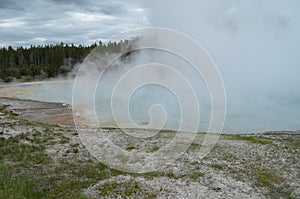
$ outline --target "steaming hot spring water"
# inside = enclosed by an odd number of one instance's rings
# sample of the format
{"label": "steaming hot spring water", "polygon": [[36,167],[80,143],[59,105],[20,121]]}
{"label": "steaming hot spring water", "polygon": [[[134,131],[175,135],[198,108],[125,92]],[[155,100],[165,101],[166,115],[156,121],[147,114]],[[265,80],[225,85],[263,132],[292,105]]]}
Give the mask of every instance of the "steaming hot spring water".
{"label": "steaming hot spring water", "polygon": [[[262,96],[258,99],[250,93],[248,96],[244,96],[237,98],[230,98],[231,96],[227,94],[227,113],[223,133],[255,133],[276,130],[281,130],[292,131],[300,129],[300,103],[299,96],[291,96],[293,95],[281,96],[272,95],[266,96]],[[132,119],[138,124],[143,125],[147,125],[150,119],[148,113],[150,107],[154,104],[161,104],[167,112],[167,120],[163,129],[177,129],[180,122],[180,106],[175,96],[168,90],[159,86],[153,85],[149,85],[140,88],[132,96],[129,102],[129,108]],[[11,96],[26,99],[72,104],[72,99],[73,81],[49,81],[51,82],[29,83],[13,85],[0,88],[0,91],[3,90]],[[98,119],[102,126],[114,126],[115,124],[112,115],[110,97],[112,85],[106,85],[96,89],[95,100],[95,107]],[[200,111],[200,127],[199,131],[205,131],[208,127],[210,119],[210,105],[209,96],[206,100],[202,97],[199,101]]]}

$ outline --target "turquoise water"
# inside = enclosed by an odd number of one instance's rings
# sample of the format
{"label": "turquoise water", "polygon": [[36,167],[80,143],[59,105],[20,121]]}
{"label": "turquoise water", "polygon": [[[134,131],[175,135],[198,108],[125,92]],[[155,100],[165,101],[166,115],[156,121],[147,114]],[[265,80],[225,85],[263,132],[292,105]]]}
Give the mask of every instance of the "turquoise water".
{"label": "turquoise water", "polygon": [[[300,130],[300,97],[295,94],[287,94],[283,96],[270,95],[258,96],[251,95],[237,98],[233,95],[228,95],[227,117],[224,128],[224,132],[229,133],[235,133],[262,132],[272,130]],[[180,119],[180,111],[176,98],[165,90],[153,86],[148,88],[144,88],[139,92],[132,96],[130,103],[130,112],[134,121],[142,123],[149,123],[148,109],[153,104],[161,103],[166,108],[168,115],[168,119],[166,124],[166,128],[175,129],[178,127]],[[73,81],[61,81],[59,82],[47,82],[34,84],[20,85],[11,88],[27,89],[31,91],[21,95],[18,97],[29,99],[45,101],[58,102],[72,104],[72,97]],[[109,91],[105,94],[100,89],[96,95],[96,109],[98,118],[103,121],[110,121],[112,117],[110,106]],[[202,101],[200,99],[201,120],[200,124],[202,129],[206,129],[208,125],[210,116],[210,106],[206,100]]]}

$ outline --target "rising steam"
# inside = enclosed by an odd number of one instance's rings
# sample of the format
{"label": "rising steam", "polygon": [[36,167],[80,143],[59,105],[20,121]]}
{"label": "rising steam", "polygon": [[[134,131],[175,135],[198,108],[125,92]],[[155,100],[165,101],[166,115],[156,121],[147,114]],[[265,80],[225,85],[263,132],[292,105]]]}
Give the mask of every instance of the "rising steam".
{"label": "rising steam", "polygon": [[234,0],[226,1],[213,0],[209,1],[200,0],[178,1],[174,2],[170,0],[162,1],[155,0],[150,2],[145,2],[144,5],[147,9],[151,25],[170,28],[180,31],[194,38],[206,48],[220,69],[225,83],[228,100],[227,122],[225,126],[226,132],[239,131],[247,132],[251,131],[280,130],[291,130],[300,129],[299,119],[300,115],[300,86],[298,82],[300,71],[300,58],[299,54],[300,44],[300,15],[298,11],[300,2],[295,0],[282,1],[278,0],[272,1],[249,0],[243,1]]}

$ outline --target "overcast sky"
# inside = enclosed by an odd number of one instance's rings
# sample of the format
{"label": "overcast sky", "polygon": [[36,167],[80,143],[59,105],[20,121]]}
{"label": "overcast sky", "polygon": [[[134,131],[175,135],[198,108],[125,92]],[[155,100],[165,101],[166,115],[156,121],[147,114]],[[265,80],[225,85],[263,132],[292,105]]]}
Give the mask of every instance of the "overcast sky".
{"label": "overcast sky", "polygon": [[62,42],[68,43],[83,44],[87,45],[100,40],[105,40],[118,33],[126,30],[147,25],[147,20],[144,9],[132,0],[81,0],[0,0],[0,46],[27,46],[33,44],[54,44]]}

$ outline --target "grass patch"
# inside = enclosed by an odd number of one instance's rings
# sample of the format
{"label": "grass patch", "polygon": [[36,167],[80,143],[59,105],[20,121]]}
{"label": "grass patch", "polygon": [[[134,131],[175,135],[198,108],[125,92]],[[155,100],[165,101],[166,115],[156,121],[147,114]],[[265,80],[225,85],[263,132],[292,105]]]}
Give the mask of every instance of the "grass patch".
{"label": "grass patch", "polygon": [[222,170],[226,169],[225,168],[224,165],[220,164],[212,164],[211,167],[215,169]]}
{"label": "grass patch", "polygon": [[0,160],[8,160],[16,162],[20,162],[21,161],[27,163],[38,163],[42,161],[43,162],[47,162],[46,159],[50,160],[49,159],[49,158],[46,154],[42,155],[41,152],[43,152],[44,148],[44,146],[32,145],[28,144],[20,143],[18,138],[16,137],[11,137],[7,139],[1,138],[0,141]]}
{"label": "grass patch", "polygon": [[237,140],[241,140],[250,142],[256,144],[266,145],[270,144],[273,145],[273,143],[271,141],[259,139],[253,136],[236,135],[235,135],[229,137],[233,138],[231,139]]}
{"label": "grass patch", "polygon": [[33,179],[25,174],[22,174],[18,176],[14,176],[14,172],[11,166],[1,165],[0,166],[0,180],[1,178],[0,185],[0,198],[12,199],[15,198],[45,198],[46,194],[46,190],[42,187],[39,186],[39,182],[38,181]]}
{"label": "grass patch", "polygon": [[195,171],[191,173],[187,176],[190,178],[194,180],[198,179],[199,177],[203,177],[204,175],[205,174],[199,171]]}
{"label": "grass patch", "polygon": [[271,198],[287,198],[291,199],[295,198],[291,195],[292,193],[292,188],[288,186],[288,185],[284,183],[285,179],[274,172],[266,168],[260,168],[255,170],[254,174],[255,178],[255,182],[254,184],[259,187],[264,187],[268,189],[269,191],[267,195]]}
{"label": "grass patch", "polygon": [[66,144],[70,142],[70,140],[65,138],[62,139],[58,142],[61,144]]}
{"label": "grass patch", "polygon": [[156,196],[155,194],[151,194],[148,192],[143,191],[140,185],[137,181],[132,181],[134,180],[127,182],[124,183],[110,182],[105,183],[98,188],[98,190],[100,194],[102,197],[115,198],[131,198],[134,196],[138,196],[138,198],[156,198]]}
{"label": "grass patch", "polygon": [[199,144],[194,142],[192,143],[191,143],[190,147],[195,148],[199,147],[201,145]]}
{"label": "grass patch", "polygon": [[[45,151],[45,142],[36,142],[35,139],[47,139],[47,135],[42,135],[38,133],[31,139],[26,139],[28,138],[27,134],[21,134],[15,137],[4,138],[0,138],[0,198],[78,198],[82,198],[81,194],[83,189],[100,180],[121,174],[118,172],[108,168],[104,165],[95,163],[92,161],[69,163],[68,158],[64,161],[59,161],[54,167],[52,160]],[[29,143],[23,143],[24,139]]]}
{"label": "grass patch", "polygon": [[296,149],[300,149],[300,135],[294,135],[294,136],[286,138],[283,140],[286,142],[286,146],[289,148]]}
{"label": "grass patch", "polygon": [[79,147],[81,145],[78,143],[73,143],[75,144],[70,144],[70,147],[74,148],[75,147]]}
{"label": "grass patch", "polygon": [[152,171],[154,172],[150,172],[139,174],[132,174],[135,176],[143,176],[149,178],[158,177],[164,175],[160,172],[156,172]]}
{"label": "grass patch", "polygon": [[228,162],[233,162],[237,160],[238,160],[238,158],[232,154],[224,154],[219,158]]}
{"label": "grass patch", "polygon": [[256,181],[255,185],[259,187],[269,187],[279,183],[283,181],[284,179],[276,174],[277,173],[272,172],[269,170],[264,168],[260,168],[260,169],[255,170],[254,175],[255,173]]}
{"label": "grass patch", "polygon": [[175,179],[179,179],[180,177],[184,177],[182,176],[179,177],[175,176],[175,174],[171,171],[151,171],[153,172],[149,172],[138,174],[131,174],[134,176],[142,176],[146,178],[164,177],[167,177]]}
{"label": "grass patch", "polygon": [[126,149],[128,151],[130,151],[138,148],[135,147],[133,146],[127,146]]}
{"label": "grass patch", "polygon": [[150,151],[150,152],[154,152],[159,150],[159,147],[157,146],[153,146]]}

